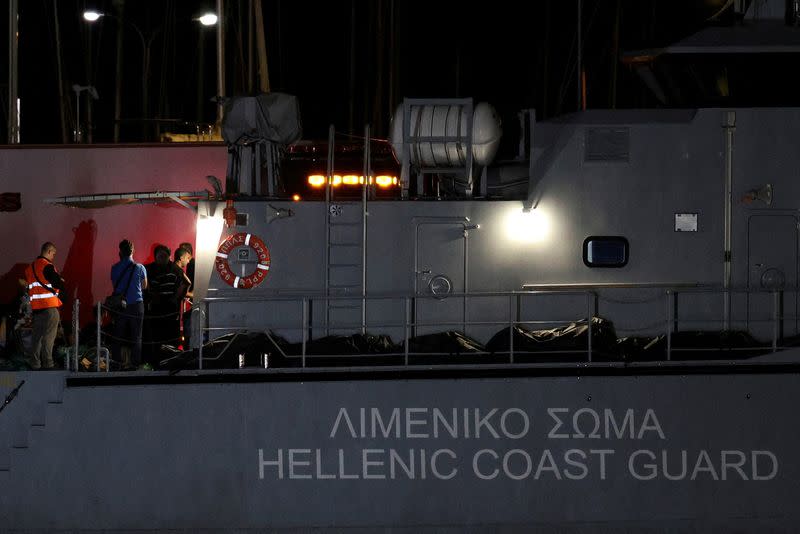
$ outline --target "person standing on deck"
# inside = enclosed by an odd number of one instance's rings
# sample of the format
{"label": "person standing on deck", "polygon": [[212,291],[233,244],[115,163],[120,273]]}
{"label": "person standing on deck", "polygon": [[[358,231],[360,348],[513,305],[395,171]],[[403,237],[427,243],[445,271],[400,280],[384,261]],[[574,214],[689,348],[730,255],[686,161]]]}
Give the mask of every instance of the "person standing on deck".
{"label": "person standing on deck", "polygon": [[191,283],[185,272],[185,270],[191,259],[191,253],[182,246],[175,250],[173,265],[177,281],[176,292],[177,315],[171,321],[170,332],[170,338],[178,339],[174,346],[182,344],[181,333],[181,317],[183,309],[183,301],[188,296]]}
{"label": "person standing on deck", "polygon": [[152,365],[157,363],[160,359],[160,349],[162,344],[167,342],[167,334],[164,330],[163,320],[167,317],[169,310],[168,301],[174,290],[175,280],[172,274],[170,258],[171,252],[169,248],[162,244],[156,244],[154,251],[154,261],[146,265],[146,270],[149,282],[149,286],[145,296],[145,363]]}
{"label": "person standing on deck", "polygon": [[52,352],[60,321],[60,315],[58,309],[63,304],[58,294],[65,289],[64,279],[59,275],[53,263],[57,250],[55,245],[51,242],[47,242],[42,245],[39,256],[26,269],[25,273],[29,297],[31,302],[32,316],[32,348],[29,362],[32,369],[50,369],[54,368]]}
{"label": "person standing on deck", "polygon": [[134,370],[141,364],[142,342],[142,335],[144,312],[143,292],[148,288],[147,274],[143,265],[137,263],[133,260],[134,246],[131,241],[124,239],[119,244],[119,261],[111,267],[111,279],[115,293],[118,291],[125,296],[126,307],[114,320],[114,344],[113,342],[114,360],[121,361],[121,343],[132,343],[131,360],[123,366],[123,370]]}
{"label": "person standing on deck", "polygon": [[162,345],[177,347],[180,343],[180,304],[189,284],[183,269],[188,262],[186,250],[180,249],[176,250],[174,263],[170,261],[170,251],[168,247],[158,244],[155,250],[155,262],[146,266],[150,285],[147,296],[146,311],[149,335],[148,363],[156,366],[162,355]]}
{"label": "person standing on deck", "polygon": [[185,273],[189,280],[189,286],[185,298],[186,304],[182,319],[183,321],[183,341],[185,351],[190,347],[191,335],[191,327],[193,298],[193,289],[195,266],[195,260],[193,254],[193,248],[191,243],[187,242],[183,242],[178,246],[189,253],[189,261],[185,269]]}

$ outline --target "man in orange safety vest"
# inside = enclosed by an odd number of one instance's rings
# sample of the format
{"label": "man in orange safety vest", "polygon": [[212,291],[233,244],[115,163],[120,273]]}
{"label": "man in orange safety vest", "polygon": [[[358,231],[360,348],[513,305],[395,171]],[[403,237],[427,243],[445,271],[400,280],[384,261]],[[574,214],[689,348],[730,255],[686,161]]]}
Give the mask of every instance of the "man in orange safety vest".
{"label": "man in orange safety vest", "polygon": [[59,293],[64,290],[64,280],[57,272],[53,263],[57,251],[55,245],[51,242],[47,242],[42,245],[40,256],[26,268],[25,272],[29,296],[33,313],[32,320],[32,348],[29,362],[32,369],[52,369],[54,365],[52,352],[60,320],[58,308],[63,305],[59,297]]}

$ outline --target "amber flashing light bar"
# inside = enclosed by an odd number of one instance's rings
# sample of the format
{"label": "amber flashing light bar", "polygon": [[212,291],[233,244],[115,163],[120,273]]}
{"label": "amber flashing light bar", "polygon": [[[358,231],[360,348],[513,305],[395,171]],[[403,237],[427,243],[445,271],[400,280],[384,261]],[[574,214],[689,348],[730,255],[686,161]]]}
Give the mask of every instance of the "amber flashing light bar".
{"label": "amber flashing light bar", "polygon": [[[333,175],[330,182],[333,187],[337,187],[343,185],[357,185],[364,184],[364,175]],[[379,175],[374,177],[370,176],[369,181],[370,184],[376,183],[378,187],[387,188],[398,184],[398,180],[396,176],[383,175]],[[326,182],[326,177],[322,174],[308,175],[307,181],[312,187],[319,188],[324,186]]]}

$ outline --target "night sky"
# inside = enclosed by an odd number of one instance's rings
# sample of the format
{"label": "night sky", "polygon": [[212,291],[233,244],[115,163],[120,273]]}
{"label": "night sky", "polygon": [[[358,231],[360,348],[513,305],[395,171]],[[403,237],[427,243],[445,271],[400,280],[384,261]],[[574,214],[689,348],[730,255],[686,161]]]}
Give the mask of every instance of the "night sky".
{"label": "night sky", "polygon": [[[366,121],[372,124],[375,135],[386,136],[392,110],[406,97],[470,97],[495,105],[507,126],[514,124],[517,110],[536,107],[539,119],[576,111],[577,0],[494,1],[473,7],[465,2],[402,0],[333,0],[325,2],[262,1],[271,88],[299,96],[305,139],[324,138],[330,122],[343,131],[361,132]],[[19,91],[22,102],[22,143],[61,143],[55,28],[56,14],[61,38],[64,97],[68,133],[74,128],[75,96],[71,85],[95,85],[100,96],[92,108],[92,142],[105,143],[113,141],[116,35],[121,26],[124,40],[121,141],[127,142],[155,141],[154,120],[171,121],[174,129],[215,121],[215,104],[209,101],[216,93],[215,28],[203,28],[191,19],[214,7],[214,2],[163,0],[20,0]],[[719,1],[584,0],[581,14],[588,108],[661,106],[631,70],[617,59],[625,51],[667,45],[698,30]],[[248,94],[247,43],[247,0],[225,1],[227,93]],[[151,43],[146,117],[142,106],[143,46],[132,25]],[[125,23],[107,17],[90,26],[80,16],[87,7],[114,14],[122,4]],[[7,93],[4,82],[2,136],[6,136]],[[3,42],[3,72],[7,72],[7,42]],[[86,100],[81,101],[81,120],[86,122]],[[7,28],[7,8],[0,21]]]}

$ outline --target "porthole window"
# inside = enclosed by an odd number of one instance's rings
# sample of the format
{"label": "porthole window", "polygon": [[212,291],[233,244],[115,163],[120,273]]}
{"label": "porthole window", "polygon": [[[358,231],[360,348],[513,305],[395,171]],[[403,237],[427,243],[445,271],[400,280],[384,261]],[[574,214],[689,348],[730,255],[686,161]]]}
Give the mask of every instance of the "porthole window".
{"label": "porthole window", "polygon": [[585,239],[583,245],[583,261],[589,267],[623,267],[628,263],[629,255],[629,244],[626,238],[619,236],[590,236]]}

